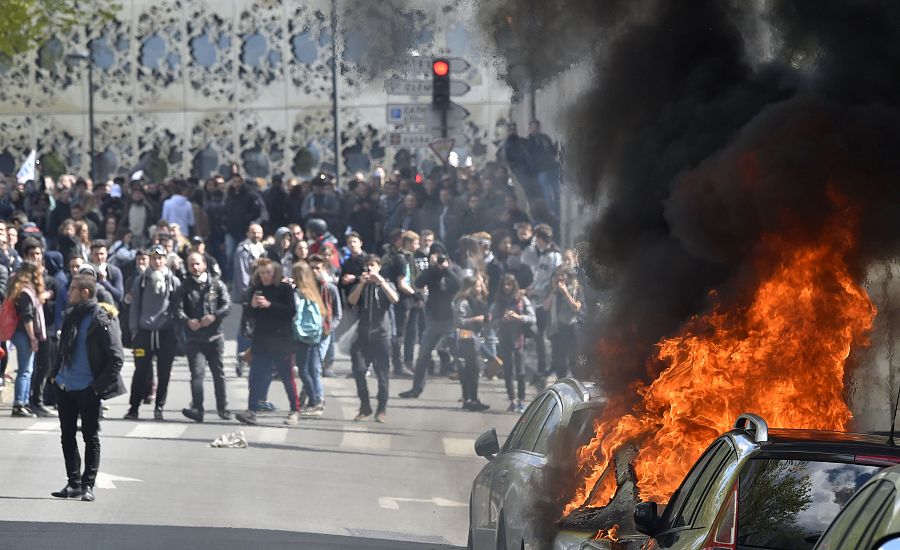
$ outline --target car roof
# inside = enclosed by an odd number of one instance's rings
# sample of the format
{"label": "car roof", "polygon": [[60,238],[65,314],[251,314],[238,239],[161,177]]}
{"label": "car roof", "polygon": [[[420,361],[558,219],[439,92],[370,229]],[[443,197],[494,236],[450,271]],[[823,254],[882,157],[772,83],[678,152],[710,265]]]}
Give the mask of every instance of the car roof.
{"label": "car roof", "polygon": [[[796,451],[809,452],[867,454],[900,457],[900,447],[893,447],[888,444],[888,438],[882,435],[818,430],[778,429],[769,429],[767,440],[759,443],[759,449],[767,451]],[[748,436],[741,430],[732,430],[731,434],[738,436]]]}

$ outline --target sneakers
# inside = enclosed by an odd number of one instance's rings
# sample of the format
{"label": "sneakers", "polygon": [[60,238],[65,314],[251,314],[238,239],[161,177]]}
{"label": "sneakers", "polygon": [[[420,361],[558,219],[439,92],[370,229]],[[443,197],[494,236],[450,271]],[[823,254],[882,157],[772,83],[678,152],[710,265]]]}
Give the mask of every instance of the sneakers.
{"label": "sneakers", "polygon": [[164,421],[163,410],[163,409],[158,407],[154,409],[154,420],[157,421]]}
{"label": "sneakers", "polygon": [[258,410],[262,411],[271,412],[276,412],[277,410],[276,406],[272,402],[266,401],[259,401],[257,405]]}
{"label": "sneakers", "polygon": [[421,393],[422,392],[414,389],[412,389],[407,391],[399,393],[399,397],[408,399],[411,398],[418,398],[420,395]]}
{"label": "sneakers", "polygon": [[77,498],[82,496],[83,492],[81,488],[70,485],[72,484],[67,484],[64,488],[59,491],[52,492],[51,495],[56,498]]}
{"label": "sneakers", "polygon": [[56,411],[48,408],[41,404],[32,404],[30,407],[33,413],[42,418],[50,417],[54,417],[58,416]]}
{"label": "sneakers", "polygon": [[203,412],[197,409],[191,408],[182,408],[182,414],[187,418],[199,423],[203,423]]}
{"label": "sneakers", "polygon": [[300,422],[300,413],[297,411],[291,411],[288,416],[284,423],[285,425],[294,426],[298,425]]}
{"label": "sneakers", "polygon": [[257,425],[257,417],[255,412],[250,410],[246,411],[241,413],[236,413],[235,417],[239,422],[250,425]]}
{"label": "sneakers", "polygon": [[400,378],[411,379],[414,377],[414,373],[409,367],[405,366],[401,368],[394,371],[393,378]]}
{"label": "sneakers", "polygon": [[482,412],[486,410],[490,409],[490,406],[483,403],[477,400],[465,402],[462,409],[468,410],[474,412]]}
{"label": "sneakers", "polygon": [[386,423],[386,412],[384,411],[380,411],[378,412],[377,412],[374,419],[376,423],[380,423],[382,424]]}
{"label": "sneakers", "polygon": [[517,405],[515,400],[511,401],[507,409],[507,412],[513,412],[511,413],[517,412]]}
{"label": "sneakers", "polygon": [[30,418],[35,418],[37,415],[29,408],[25,405],[15,404],[12,409],[11,416],[15,417]]}
{"label": "sneakers", "polygon": [[138,411],[136,410],[130,410],[122,417],[126,420],[138,420],[139,418]]}
{"label": "sneakers", "polygon": [[93,502],[95,499],[92,486],[85,486],[82,493],[81,498],[82,501]]}
{"label": "sneakers", "polygon": [[229,421],[232,420],[232,415],[231,411],[226,409],[223,409],[218,411],[218,416],[223,420]]}
{"label": "sneakers", "polygon": [[319,404],[317,405],[311,406],[302,411],[301,416],[306,417],[318,417],[323,416],[324,412],[324,405]]}
{"label": "sneakers", "polygon": [[524,413],[526,409],[526,405],[524,401],[520,400],[519,399],[516,403],[516,405],[515,412],[520,413]]}

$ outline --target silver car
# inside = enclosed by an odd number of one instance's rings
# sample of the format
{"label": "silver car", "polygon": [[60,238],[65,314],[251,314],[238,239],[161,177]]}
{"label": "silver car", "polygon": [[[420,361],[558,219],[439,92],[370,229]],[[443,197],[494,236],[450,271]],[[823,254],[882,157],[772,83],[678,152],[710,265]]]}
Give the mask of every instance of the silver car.
{"label": "silver car", "polygon": [[550,439],[564,427],[576,443],[593,434],[593,420],[606,401],[599,389],[593,384],[586,384],[574,379],[566,378],[546,389],[533,401],[520,418],[501,449],[494,428],[482,434],[475,443],[475,453],[489,460],[474,481],[470,499],[470,523],[468,548],[477,550],[512,549],[516,550],[535,548],[534,522],[528,520],[533,514],[533,506],[536,501],[542,468],[546,465]]}
{"label": "silver car", "polygon": [[862,487],[842,509],[815,546],[815,550],[839,550],[843,549],[878,550],[900,550],[900,499],[897,494],[900,489],[900,466],[895,466],[884,470],[873,477]]}

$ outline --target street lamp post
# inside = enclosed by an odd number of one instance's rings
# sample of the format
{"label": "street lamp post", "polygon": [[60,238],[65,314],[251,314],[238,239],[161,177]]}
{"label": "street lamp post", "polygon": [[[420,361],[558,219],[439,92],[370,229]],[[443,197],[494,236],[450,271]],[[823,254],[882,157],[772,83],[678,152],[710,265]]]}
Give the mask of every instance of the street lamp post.
{"label": "street lamp post", "polygon": [[87,65],[88,73],[89,104],[88,108],[89,112],[89,136],[90,158],[90,172],[91,178],[95,185],[97,184],[95,153],[95,134],[94,111],[93,65],[91,57],[88,53],[80,53],[67,55],[67,59],[75,61],[85,61]]}

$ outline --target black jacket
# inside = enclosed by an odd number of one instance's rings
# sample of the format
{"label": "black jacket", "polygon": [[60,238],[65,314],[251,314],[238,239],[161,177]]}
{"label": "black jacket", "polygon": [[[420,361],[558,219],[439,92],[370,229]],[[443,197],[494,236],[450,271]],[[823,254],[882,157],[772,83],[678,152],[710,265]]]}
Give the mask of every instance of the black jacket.
{"label": "black jacket", "polygon": [[230,300],[228,290],[224,283],[215,276],[208,274],[207,283],[198,283],[192,276],[187,276],[181,286],[175,303],[177,319],[185,323],[191,319],[199,319],[208,314],[213,314],[217,318],[212,324],[194,331],[187,327],[185,329],[186,339],[190,341],[200,341],[207,342],[217,336],[222,336],[221,323],[230,311]]}
{"label": "black jacket", "polygon": [[[251,286],[246,295],[244,305],[244,314],[249,318],[255,319],[252,341],[252,346],[258,350],[275,351],[287,353],[293,349],[293,318],[296,311],[293,288],[286,283],[281,282],[270,286]],[[271,308],[254,308],[250,306],[253,296],[259,290],[271,303]]]}
{"label": "black jacket", "polygon": [[438,321],[454,321],[454,315],[452,302],[460,287],[460,279],[456,266],[451,266],[442,270],[432,265],[419,275],[414,283],[417,288],[428,288],[428,298],[426,302],[426,318]]}
{"label": "black jacket", "polygon": [[[124,357],[119,325],[117,321],[111,317],[103,307],[98,305],[92,314],[93,318],[89,326],[86,338],[88,349],[88,360],[94,380],[92,386],[95,393],[102,399],[107,400],[128,393],[120,373],[123,365]],[[55,379],[61,369],[61,360],[58,358],[50,374],[50,379]]]}

